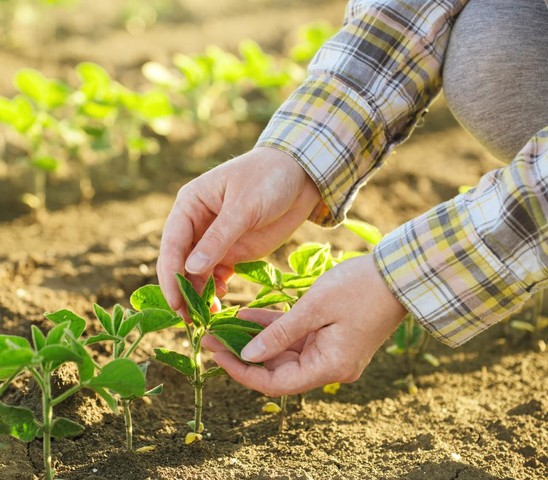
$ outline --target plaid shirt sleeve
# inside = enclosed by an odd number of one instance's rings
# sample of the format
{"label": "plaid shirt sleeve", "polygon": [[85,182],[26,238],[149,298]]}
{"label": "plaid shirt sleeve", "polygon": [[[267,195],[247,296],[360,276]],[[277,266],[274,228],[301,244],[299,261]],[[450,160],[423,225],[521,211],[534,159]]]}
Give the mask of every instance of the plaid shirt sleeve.
{"label": "plaid shirt sleeve", "polygon": [[342,221],[357,192],[378,168],[392,148],[407,138],[415,124],[441,88],[441,67],[454,19],[467,2],[463,0],[448,1],[398,0],[373,1],[355,0],[348,3],[344,28],[321,48],[311,63],[308,78],[276,112],[258,140],[257,145],[276,148],[291,154],[315,181],[323,200],[310,219],[322,225],[334,225]]}
{"label": "plaid shirt sleeve", "polygon": [[[310,65],[308,78],[278,110],[259,139],[258,145],[281,149],[294,157],[317,184],[322,198],[311,219],[323,225],[335,225],[343,219],[357,191],[370,177],[393,147],[407,138],[415,124],[441,87],[440,71],[453,22],[467,1],[388,0],[384,1],[353,0],[348,5],[344,28],[320,50]],[[508,167],[486,174],[476,188],[441,205],[402,226],[384,238],[374,251],[377,266],[391,290],[405,307],[438,339],[452,346],[457,346],[517,309],[537,290],[548,286],[548,126],[535,136]]]}
{"label": "plaid shirt sleeve", "polygon": [[509,166],[485,174],[474,189],[438,206],[400,227],[385,237],[377,246],[374,253],[378,268],[392,291],[406,308],[438,339],[451,346],[458,346],[520,307],[536,291],[548,286],[548,125],[533,137]]}

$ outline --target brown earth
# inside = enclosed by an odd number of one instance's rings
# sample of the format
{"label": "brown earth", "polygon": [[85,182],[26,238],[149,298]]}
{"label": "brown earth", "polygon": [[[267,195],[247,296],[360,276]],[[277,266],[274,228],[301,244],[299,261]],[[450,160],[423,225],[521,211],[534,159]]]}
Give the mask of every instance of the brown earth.
{"label": "brown earth", "polygon": [[[278,436],[276,419],[260,412],[265,399],[225,378],[215,378],[205,387],[205,442],[187,448],[183,442],[193,405],[192,389],[175,371],[151,362],[149,378],[165,384],[165,393],[149,402],[135,402],[135,447],[154,445],[155,450],[140,454],[125,453],[123,419],[112,414],[93,394],[81,394],[59,406],[58,412],[85,424],[86,430],[79,438],[54,442],[54,461],[60,478],[105,480],[178,479],[350,479],[517,480],[540,479],[548,477],[548,403],[546,399],[547,356],[532,349],[527,336],[498,325],[455,351],[433,342],[430,348],[441,360],[440,368],[419,365],[419,392],[412,396],[392,384],[404,374],[403,362],[380,351],[359,381],[343,387],[335,397],[318,390],[309,393],[303,410],[292,409],[286,431]],[[0,224],[0,332],[28,336],[30,324],[48,328],[42,312],[69,308],[91,320],[93,301],[110,308],[116,301],[126,305],[128,296],[138,286],[155,281],[155,264],[162,225],[179,185],[187,179],[182,168],[167,173],[163,191],[134,195],[130,200],[104,198],[91,205],[73,205],[55,210],[39,224],[24,216]],[[345,1],[310,2],[218,0],[214,3],[179,1],[171,19],[163,18],[138,38],[131,37],[117,24],[122,1],[86,1],[76,10],[57,14],[58,36],[41,43],[18,44],[16,51],[0,51],[0,61],[9,66],[0,86],[2,94],[9,93],[9,70],[31,65],[57,73],[83,59],[102,62],[137,84],[136,68],[146,59],[166,59],[176,50],[194,51],[212,42],[232,49],[240,38],[253,37],[274,49],[283,47],[293,26],[317,17],[337,23],[342,16]],[[459,185],[474,184],[482,174],[500,165],[455,124],[442,103],[434,107],[425,126],[390,158],[385,167],[358,196],[351,216],[373,222],[384,232],[454,195]],[[27,445],[10,440],[0,452],[0,480],[38,479],[42,473],[40,441]],[[280,263],[290,249],[307,240],[330,242],[336,249],[363,249],[359,240],[345,230],[324,230],[306,223],[272,259]],[[178,330],[150,337],[136,353],[143,360],[149,358],[153,347],[161,346],[182,351],[184,337]],[[23,378],[2,400],[35,408],[39,405],[34,386]],[[251,298],[251,290],[237,279],[227,299],[235,303]],[[249,145],[225,148],[218,160],[242,153]],[[167,145],[164,151],[180,160],[186,156]],[[60,380],[69,380],[71,371],[64,371]]]}

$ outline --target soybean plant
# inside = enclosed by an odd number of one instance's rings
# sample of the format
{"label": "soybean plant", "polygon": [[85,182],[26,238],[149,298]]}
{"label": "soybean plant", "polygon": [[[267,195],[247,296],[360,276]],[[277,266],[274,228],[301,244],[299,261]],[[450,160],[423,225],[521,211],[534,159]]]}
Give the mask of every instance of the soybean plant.
{"label": "soybean plant", "polygon": [[[143,374],[136,364],[125,358],[116,359],[99,368],[94,363],[81,336],[85,329],[86,321],[66,309],[46,316],[56,324],[45,336],[36,326],[32,326],[32,345],[27,339],[18,336],[0,335],[0,398],[6,392],[10,384],[20,375],[26,372],[30,374],[40,389],[42,402],[42,413],[41,420],[37,419],[33,411],[27,408],[8,405],[0,402],[0,434],[7,434],[27,443],[37,438],[43,438],[43,454],[45,479],[50,480],[54,478],[51,449],[52,438],[57,439],[79,435],[83,430],[83,426],[71,420],[61,417],[54,417],[54,407],[84,388],[94,389],[115,410],[116,404],[111,392],[126,398],[143,395],[145,388],[145,380]],[[77,383],[56,397],[52,391],[52,376],[62,365],[70,362],[76,364],[79,374]]]}
{"label": "soybean plant", "polygon": [[185,444],[188,445],[201,440],[204,427],[202,421],[203,387],[210,378],[225,374],[224,368],[212,367],[204,371],[201,358],[201,343],[204,336],[209,333],[218,340],[232,353],[240,357],[241,351],[253,337],[263,329],[261,325],[248,321],[236,318],[239,307],[231,307],[223,309],[217,313],[210,312],[215,296],[215,285],[212,275],[208,280],[201,295],[194,289],[192,285],[184,276],[177,274],[178,284],[185,301],[190,319],[190,323],[184,323],[192,349],[191,355],[187,356],[177,352],[162,348],[155,349],[156,359],[185,375],[194,388],[194,419],[188,422],[189,427],[193,430],[185,436]]}
{"label": "soybean plant", "polygon": [[[125,310],[119,305],[115,305],[111,315],[99,305],[94,304],[94,312],[104,331],[87,339],[85,343],[89,345],[100,342],[107,341],[112,342],[112,359],[129,358],[138,346],[144,336],[152,332],[156,332],[179,324],[181,320],[174,311],[170,309],[161,292],[159,286],[147,285],[136,290],[130,297],[130,302],[135,311],[129,309]],[[161,394],[164,386],[161,384],[144,392],[140,395],[124,396],[118,396],[116,400],[123,412],[126,432],[126,447],[128,451],[133,451],[133,424],[131,412],[131,403],[140,398],[153,396]],[[138,366],[146,380],[148,362],[144,362]]]}
{"label": "soybean plant", "polygon": [[[334,258],[331,253],[331,248],[329,244],[311,243],[304,243],[289,255],[288,260],[291,272],[282,272],[273,265],[265,261],[258,261],[242,263],[235,266],[235,272],[243,278],[254,283],[261,285],[261,289],[256,296],[255,300],[248,304],[248,308],[256,308],[265,307],[281,303],[285,312],[291,309],[295,304],[308,290],[319,276],[347,257],[343,256]],[[281,395],[279,408],[271,402],[265,404],[264,411],[275,413],[279,411],[279,432],[283,430],[287,413],[287,407],[288,395]],[[301,393],[298,403],[302,406],[304,398]]]}

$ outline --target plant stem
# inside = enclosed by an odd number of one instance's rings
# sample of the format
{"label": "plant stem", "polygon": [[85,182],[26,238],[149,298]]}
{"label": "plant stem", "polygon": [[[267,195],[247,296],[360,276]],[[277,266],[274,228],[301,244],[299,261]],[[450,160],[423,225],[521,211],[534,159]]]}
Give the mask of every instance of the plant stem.
{"label": "plant stem", "polygon": [[195,370],[194,375],[194,380],[193,384],[194,388],[195,404],[194,427],[194,433],[200,433],[201,422],[203,401],[203,383],[201,377],[201,357],[200,353],[201,343],[201,336],[196,343],[194,353]]}
{"label": "plant stem", "polygon": [[409,314],[406,319],[406,333],[405,337],[406,343],[406,354],[407,374],[413,377],[414,371],[414,361],[413,354],[411,350],[411,343],[412,339],[415,320],[413,315]]}
{"label": "plant stem", "polygon": [[280,407],[281,409],[279,415],[279,433],[282,433],[285,425],[285,419],[287,412],[287,404],[288,396],[283,394],[280,398]]}
{"label": "plant stem", "polygon": [[138,337],[132,344],[128,351],[122,355],[122,358],[128,358],[133,352],[137,347],[140,342],[144,336],[143,334],[140,334]]}
{"label": "plant stem", "polygon": [[127,400],[123,400],[121,401],[123,409],[125,426],[126,434],[126,445],[127,451],[133,451],[133,428],[131,410],[130,405],[131,401]]}
{"label": "plant stem", "polygon": [[55,398],[51,400],[51,406],[53,407],[62,402],[66,399],[73,395],[83,388],[83,386],[79,384],[70,388]]}
{"label": "plant stem", "polygon": [[45,480],[53,480],[54,476],[52,467],[51,444],[51,437],[53,417],[53,409],[51,399],[51,382],[49,370],[45,370],[43,376],[42,404],[43,416],[43,454],[44,460]]}

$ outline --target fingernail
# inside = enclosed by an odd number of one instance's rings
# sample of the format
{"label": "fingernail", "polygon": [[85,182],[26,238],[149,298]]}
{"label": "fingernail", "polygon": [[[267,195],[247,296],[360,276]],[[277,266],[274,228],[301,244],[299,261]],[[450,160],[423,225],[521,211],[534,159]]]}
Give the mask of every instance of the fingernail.
{"label": "fingernail", "polygon": [[186,263],[185,268],[189,273],[197,274],[201,273],[206,270],[210,263],[210,258],[206,255],[201,252],[196,252],[189,257]]}
{"label": "fingernail", "polygon": [[261,338],[256,338],[249,343],[241,352],[241,356],[243,360],[251,362],[256,361],[266,352],[266,347]]}

